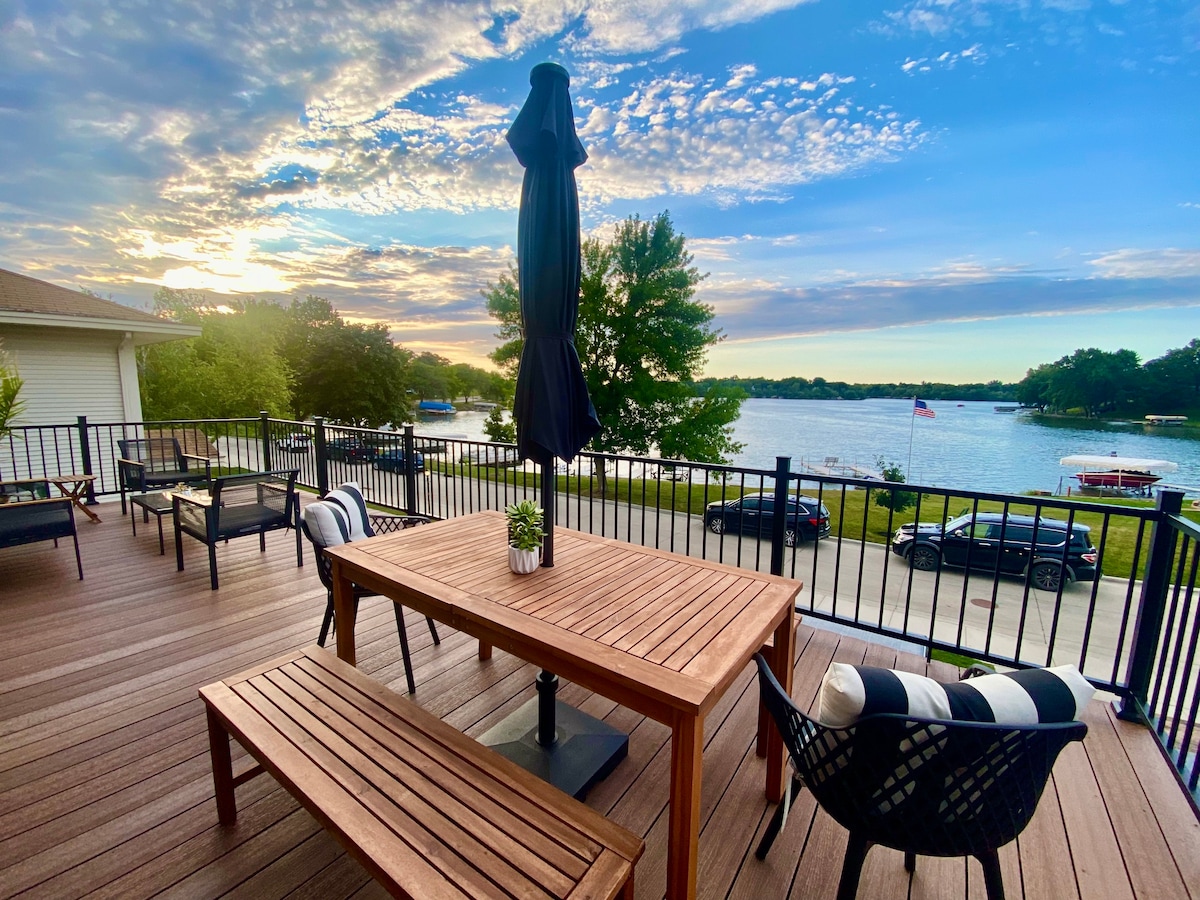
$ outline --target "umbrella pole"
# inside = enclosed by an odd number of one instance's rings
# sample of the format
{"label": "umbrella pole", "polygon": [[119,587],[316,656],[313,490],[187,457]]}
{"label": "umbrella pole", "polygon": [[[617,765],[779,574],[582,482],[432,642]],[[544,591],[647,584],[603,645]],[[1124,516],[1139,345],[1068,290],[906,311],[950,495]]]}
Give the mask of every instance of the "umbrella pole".
{"label": "umbrella pole", "polygon": [[543,523],[545,532],[541,566],[546,567],[554,567],[554,533],[556,502],[556,477],[553,460],[548,463],[541,463],[541,489],[543,513]]}
{"label": "umbrella pole", "polygon": [[[544,747],[550,747],[557,741],[555,697],[558,685],[558,677],[544,668],[539,674],[536,681],[538,696],[538,743]],[[556,499],[556,486],[553,459],[550,463],[541,463],[541,494],[545,535],[543,543],[542,567],[553,567],[553,546]]]}

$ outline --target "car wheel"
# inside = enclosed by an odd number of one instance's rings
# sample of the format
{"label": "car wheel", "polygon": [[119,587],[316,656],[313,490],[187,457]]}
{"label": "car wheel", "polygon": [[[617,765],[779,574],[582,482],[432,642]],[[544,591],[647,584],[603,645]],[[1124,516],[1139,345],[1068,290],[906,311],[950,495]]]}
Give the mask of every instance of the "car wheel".
{"label": "car wheel", "polygon": [[785,546],[790,547],[796,546],[798,542],[798,534],[796,530],[791,528],[785,529],[784,540]]}
{"label": "car wheel", "polygon": [[723,533],[725,529],[725,524],[723,518],[719,517],[715,517],[709,521],[708,526],[711,532],[719,535]]}
{"label": "car wheel", "polygon": [[1034,566],[1032,572],[1032,582],[1037,589],[1053,592],[1057,592],[1061,586],[1062,578],[1061,566],[1054,563],[1041,563]]}
{"label": "car wheel", "polygon": [[910,566],[915,569],[923,571],[933,571],[938,568],[940,560],[940,554],[933,548],[926,546],[916,546],[910,551],[909,558]]}

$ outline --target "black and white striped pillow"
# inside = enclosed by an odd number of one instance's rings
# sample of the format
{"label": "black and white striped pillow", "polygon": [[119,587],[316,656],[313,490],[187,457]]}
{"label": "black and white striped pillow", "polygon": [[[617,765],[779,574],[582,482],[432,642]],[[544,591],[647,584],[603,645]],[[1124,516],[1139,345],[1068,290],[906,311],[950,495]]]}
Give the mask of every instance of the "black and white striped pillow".
{"label": "black and white striped pillow", "polygon": [[1073,664],[986,675],[955,683],[943,684],[925,676],[880,668],[832,663],[825,674],[819,698],[818,720],[827,726],[841,728],[851,725],[860,717],[881,713],[909,714],[917,717],[1012,724],[1032,724],[1075,720],[1091,698],[1095,690]]}

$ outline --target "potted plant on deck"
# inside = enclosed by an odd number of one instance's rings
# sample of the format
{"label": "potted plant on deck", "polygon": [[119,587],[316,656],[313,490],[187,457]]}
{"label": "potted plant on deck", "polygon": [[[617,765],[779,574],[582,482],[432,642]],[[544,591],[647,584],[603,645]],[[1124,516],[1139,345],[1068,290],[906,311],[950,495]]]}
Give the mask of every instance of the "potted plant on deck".
{"label": "potted plant on deck", "polygon": [[508,527],[509,559],[510,570],[518,574],[528,574],[533,572],[540,566],[542,545],[545,532],[543,528],[544,518],[543,510],[530,500],[523,500],[506,507],[505,512]]}

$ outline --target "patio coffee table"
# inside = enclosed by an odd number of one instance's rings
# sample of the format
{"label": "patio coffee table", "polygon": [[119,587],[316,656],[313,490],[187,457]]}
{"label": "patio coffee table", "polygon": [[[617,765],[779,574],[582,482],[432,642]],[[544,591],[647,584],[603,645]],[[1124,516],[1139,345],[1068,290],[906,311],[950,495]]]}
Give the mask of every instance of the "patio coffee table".
{"label": "patio coffee table", "polygon": [[[148,517],[151,513],[157,518],[160,555],[165,555],[165,550],[162,517],[167,514],[171,514],[173,507],[172,492],[149,492],[130,496],[129,500],[132,506],[143,508],[143,521],[148,523]],[[131,508],[131,520],[134,536],[136,536],[136,512]]]}
{"label": "patio coffee table", "polygon": [[[500,512],[487,511],[328,548],[333,574],[338,657],[355,664],[355,583],[478,638],[483,659],[494,645],[672,728],[666,895],[673,900],[696,896],[704,719],[768,639],[774,637],[768,660],[786,692],[791,690],[794,656],[793,610],[801,582],[564,529],[555,530],[557,566],[518,576],[508,569],[506,523]],[[783,796],[784,752],[778,730],[759,718],[766,737],[766,798],[777,803]]]}

